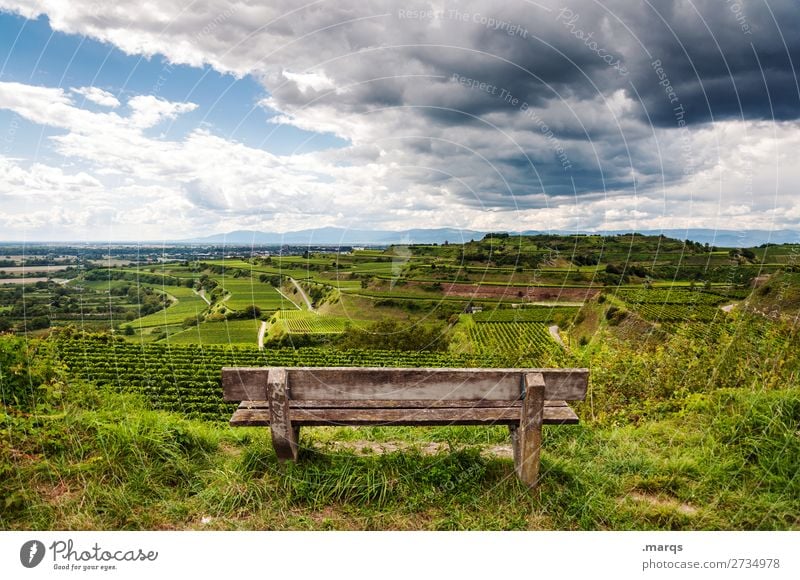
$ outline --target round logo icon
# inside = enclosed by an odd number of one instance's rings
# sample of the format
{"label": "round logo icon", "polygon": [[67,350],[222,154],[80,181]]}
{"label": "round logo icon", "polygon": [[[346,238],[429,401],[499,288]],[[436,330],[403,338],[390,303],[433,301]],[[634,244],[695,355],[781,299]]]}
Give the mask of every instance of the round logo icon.
{"label": "round logo icon", "polygon": [[23,544],[20,550],[20,560],[23,566],[27,568],[33,568],[39,565],[45,556],[45,547],[43,543],[37,540],[30,540]]}

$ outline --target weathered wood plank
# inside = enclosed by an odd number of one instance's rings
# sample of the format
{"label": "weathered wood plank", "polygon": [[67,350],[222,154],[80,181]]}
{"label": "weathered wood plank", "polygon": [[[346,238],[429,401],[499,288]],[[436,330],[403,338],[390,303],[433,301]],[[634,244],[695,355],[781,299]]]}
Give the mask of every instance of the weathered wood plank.
{"label": "weathered wood plank", "polygon": [[518,460],[516,467],[519,478],[532,489],[538,484],[541,444],[541,434],[543,422],[546,385],[546,378],[540,373],[527,373],[525,377],[525,398],[523,402],[519,428],[517,432],[519,449]]}
{"label": "weathered wood plank", "polygon": [[[290,399],[289,403],[291,408],[340,408],[344,409],[375,408],[443,408],[506,407],[522,407],[522,400],[510,401],[476,400],[465,401],[453,400],[367,400],[345,401],[315,400],[303,400],[299,401]],[[267,401],[250,400],[252,401],[241,401],[240,408],[256,408],[269,406]],[[553,407],[568,407],[566,401],[552,401],[546,400],[544,406]]]}
{"label": "weathered wood plank", "polygon": [[[449,408],[423,408],[401,409],[397,408],[375,409],[300,408],[291,406],[290,417],[293,426],[373,425],[400,425],[423,426],[450,425],[500,425],[519,426],[521,407]],[[265,407],[240,407],[234,414],[230,422],[231,426],[270,426],[270,410]],[[570,407],[566,406],[544,407],[543,424],[578,424],[578,417]]]}
{"label": "weathered wood plank", "polygon": [[269,369],[265,368],[231,367],[222,368],[222,376],[223,396],[225,401],[260,400],[267,400],[266,388]]}
{"label": "weathered wood plank", "polygon": [[[584,400],[588,383],[588,369],[421,369],[342,367],[295,367],[288,370],[293,400],[482,400],[509,401],[519,399],[522,394],[522,378],[526,373],[537,372],[546,377],[545,398],[553,400]],[[259,385],[263,383],[265,368],[223,368],[223,388],[226,400],[266,399],[264,391]]]}
{"label": "weathered wood plank", "polygon": [[288,396],[288,376],[286,370],[282,368],[271,368],[268,373],[267,388],[267,395],[272,441],[277,455],[280,460],[296,460],[298,455],[298,444],[299,430],[292,425]]}

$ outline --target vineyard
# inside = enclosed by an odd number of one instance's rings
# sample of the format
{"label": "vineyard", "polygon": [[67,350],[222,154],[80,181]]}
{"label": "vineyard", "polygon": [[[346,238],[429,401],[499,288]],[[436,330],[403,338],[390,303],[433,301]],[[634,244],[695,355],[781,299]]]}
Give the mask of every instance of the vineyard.
{"label": "vineyard", "polygon": [[320,315],[312,312],[297,310],[280,310],[275,314],[271,320],[276,327],[277,333],[300,334],[335,334],[343,332],[346,328],[350,321],[346,318]]}
{"label": "vineyard", "polygon": [[71,375],[102,385],[108,385],[120,391],[137,393],[143,396],[156,408],[180,413],[192,417],[215,421],[228,420],[235,405],[223,402],[220,381],[221,368],[225,366],[366,366],[389,367],[503,367],[512,362],[508,357],[486,353],[478,356],[410,351],[347,351],[319,348],[288,348],[260,350],[255,346],[212,345],[134,344],[105,335],[59,338],[58,350]]}
{"label": "vineyard", "polygon": [[704,304],[667,304],[641,303],[633,305],[634,310],[644,318],[651,321],[658,322],[709,322],[726,316],[723,311],[717,307]]}
{"label": "vineyard", "polygon": [[579,308],[575,307],[531,307],[527,308],[520,308],[485,310],[472,315],[474,321],[480,323],[506,323],[515,322],[524,323],[528,322],[535,323],[549,323],[553,322],[555,318],[571,318],[578,314]]}
{"label": "vineyard", "polygon": [[239,320],[228,320],[217,322],[204,322],[172,335],[168,338],[169,344],[196,344],[200,345],[219,344],[245,344],[256,345],[260,321],[252,319],[241,319]]}
{"label": "vineyard", "polygon": [[505,357],[516,361],[513,366],[548,366],[560,352],[560,348],[551,336],[546,325],[542,323],[530,322],[500,322],[488,324],[467,324],[469,338],[475,352],[482,356],[492,356]]}
{"label": "vineyard", "polygon": [[707,292],[677,289],[641,289],[629,290],[619,290],[616,296],[626,302],[639,314],[648,321],[670,323],[685,322],[709,322],[725,316],[718,306],[727,300],[724,296]]}
{"label": "vineyard", "polygon": [[631,304],[684,304],[707,305],[716,305],[725,301],[725,297],[703,291],[697,291],[678,289],[637,289],[633,290],[625,289],[617,292],[617,297]]}

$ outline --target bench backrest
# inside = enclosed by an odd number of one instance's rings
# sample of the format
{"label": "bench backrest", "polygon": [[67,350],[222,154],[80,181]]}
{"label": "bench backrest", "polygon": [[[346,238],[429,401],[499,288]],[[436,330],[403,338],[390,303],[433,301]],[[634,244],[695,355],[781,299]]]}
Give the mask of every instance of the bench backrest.
{"label": "bench backrest", "polygon": [[[525,374],[541,373],[545,382],[545,399],[569,401],[584,400],[588,384],[588,369],[485,369],[332,367],[285,367],[288,396],[292,400],[313,400],[336,401],[369,400],[401,401],[408,400],[444,400],[467,401],[476,400],[499,401],[516,401],[524,397]],[[268,377],[270,368],[227,367],[222,370],[223,397],[228,401],[267,400]]]}

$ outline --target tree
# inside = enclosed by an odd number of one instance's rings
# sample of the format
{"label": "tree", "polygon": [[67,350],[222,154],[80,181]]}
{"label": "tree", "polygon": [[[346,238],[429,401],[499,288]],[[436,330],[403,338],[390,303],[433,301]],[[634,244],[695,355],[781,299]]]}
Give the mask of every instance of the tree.
{"label": "tree", "polygon": [[260,318],[262,314],[262,310],[257,306],[251,304],[244,308],[241,314],[242,318],[255,319]]}

